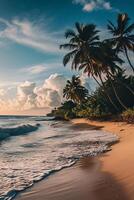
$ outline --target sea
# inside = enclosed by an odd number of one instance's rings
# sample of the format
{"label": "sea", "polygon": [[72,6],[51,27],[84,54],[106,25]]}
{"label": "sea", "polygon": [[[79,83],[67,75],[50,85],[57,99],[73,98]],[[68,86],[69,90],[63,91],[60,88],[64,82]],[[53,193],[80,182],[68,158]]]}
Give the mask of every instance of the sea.
{"label": "sea", "polygon": [[10,200],[15,198],[18,193],[30,187],[37,182],[64,168],[68,167],[72,165],[83,156],[95,156],[110,149],[110,145],[118,141],[118,137],[116,135],[97,129],[93,127],[82,126],[79,124],[74,125],[70,122],[62,121],[57,121],[51,118],[44,116],[0,116],[0,200]]}

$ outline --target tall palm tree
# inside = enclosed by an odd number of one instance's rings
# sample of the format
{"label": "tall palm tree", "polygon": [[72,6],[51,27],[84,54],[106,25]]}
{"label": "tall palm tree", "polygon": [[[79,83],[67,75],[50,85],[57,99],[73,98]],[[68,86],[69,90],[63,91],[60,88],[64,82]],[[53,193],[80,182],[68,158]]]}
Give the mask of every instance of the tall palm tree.
{"label": "tall palm tree", "polygon": [[127,89],[128,89],[131,94],[134,95],[134,89],[133,91],[134,86],[133,88],[131,88],[130,84],[131,86],[130,81],[131,76],[128,77],[125,73],[125,70],[120,70],[114,75],[111,74],[111,76],[115,81],[116,79],[116,82],[120,84],[126,88]]}
{"label": "tall palm tree", "polygon": [[68,101],[69,99],[72,100],[74,102],[79,104],[80,103],[86,100],[86,99],[88,95],[88,90],[84,87],[81,85],[81,81],[79,77],[74,75],[73,77],[72,75],[72,79],[67,81],[67,83],[63,91],[63,97],[67,99]]}
{"label": "tall palm tree", "polygon": [[63,48],[69,50],[70,52],[65,55],[63,59],[63,62],[64,66],[70,61],[72,61],[71,66],[72,69],[76,69],[79,67],[80,63],[83,63],[88,62],[88,66],[89,64],[91,69],[92,65],[91,67],[92,59],[92,55],[94,48],[96,48],[98,46],[99,42],[98,30],[96,30],[96,26],[93,24],[89,24],[85,25],[77,23],[75,25],[76,31],[72,30],[67,30],[65,34],[66,39],[69,39],[69,42],[64,44],[60,45],[60,48]]}
{"label": "tall palm tree", "polygon": [[133,34],[134,28],[134,23],[130,24],[129,23],[130,19],[126,13],[122,14],[118,14],[117,23],[117,25],[114,25],[110,20],[107,26],[108,29],[113,36],[113,38],[111,40],[113,43],[117,51],[120,52],[120,51],[125,53],[127,59],[129,64],[133,71],[134,73],[134,67],[131,62],[128,53],[128,51],[130,51],[134,52],[134,32]]}
{"label": "tall palm tree", "polygon": [[98,75],[104,88],[106,88],[105,85],[104,81],[102,77],[102,76],[106,76],[109,80],[111,84],[111,86],[117,99],[121,106],[125,109],[127,108],[124,104],[122,100],[120,98],[112,81],[112,77],[120,71],[121,71],[120,67],[118,66],[119,62],[121,65],[123,61],[119,58],[115,50],[111,48],[111,43],[104,41],[106,42],[102,42],[99,47],[96,56],[96,63],[94,65],[96,77]]}
{"label": "tall palm tree", "polygon": [[[98,60],[100,60],[100,57],[98,52],[102,53],[100,49],[100,43],[98,34],[99,32],[96,28],[96,26],[92,24],[83,25],[83,24],[76,23],[75,25],[76,31],[72,30],[67,30],[65,34],[65,37],[70,40],[68,41],[70,42],[60,45],[60,48],[63,48],[69,50],[70,52],[65,55],[63,59],[63,64],[66,65],[69,61],[73,61],[71,63],[71,68],[74,69],[82,70],[90,76],[92,76],[99,85],[100,87],[101,85],[97,78],[101,78],[100,75],[101,74],[104,72],[104,66],[100,65],[98,65]],[[116,110],[118,111],[118,109],[105,89],[104,87],[104,92],[106,96],[111,103],[115,109]],[[96,62],[96,58],[97,60],[97,65]]]}

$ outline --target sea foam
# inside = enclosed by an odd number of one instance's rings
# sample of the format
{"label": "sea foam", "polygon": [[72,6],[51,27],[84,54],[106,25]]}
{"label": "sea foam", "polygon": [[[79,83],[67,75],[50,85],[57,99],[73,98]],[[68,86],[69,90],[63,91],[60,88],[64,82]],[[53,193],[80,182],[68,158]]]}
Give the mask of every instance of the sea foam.
{"label": "sea foam", "polygon": [[30,132],[35,131],[39,128],[40,124],[30,125],[32,124],[22,124],[24,125],[20,125],[11,127],[0,127],[0,141],[1,141],[8,138],[12,136],[17,136],[29,133]]}
{"label": "sea foam", "polygon": [[[0,129],[0,134],[4,134],[4,132],[10,136],[18,136],[11,139],[13,140],[8,140],[2,143],[0,147],[0,200],[10,200],[15,197],[17,193],[31,186],[36,182],[48,176],[53,173],[62,169],[70,166],[76,162],[80,158],[84,156],[94,156],[109,150],[110,145],[118,141],[118,137],[116,135],[99,130],[92,130],[88,129],[84,130],[75,129],[70,123],[55,122],[49,121],[42,121],[39,129],[38,130],[39,125],[35,123],[37,119],[33,118],[28,121],[29,124],[21,125],[18,124],[18,120],[16,120],[17,126],[15,127],[6,128],[6,126]],[[28,135],[27,133],[32,131],[36,131]],[[31,122],[33,119],[33,125]]]}

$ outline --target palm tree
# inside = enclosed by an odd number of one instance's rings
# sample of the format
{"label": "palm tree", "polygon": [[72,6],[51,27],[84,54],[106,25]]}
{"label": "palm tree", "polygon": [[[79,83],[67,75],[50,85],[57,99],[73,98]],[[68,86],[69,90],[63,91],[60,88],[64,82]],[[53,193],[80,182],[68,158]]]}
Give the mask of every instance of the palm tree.
{"label": "palm tree", "polygon": [[72,79],[67,81],[67,83],[63,91],[63,97],[67,99],[68,100],[70,99],[71,100],[75,103],[81,104],[80,103],[84,101],[85,101],[88,95],[88,90],[84,87],[81,85],[81,81],[79,77],[77,76],[76,78],[75,74],[73,77],[72,75]]}
{"label": "palm tree", "polygon": [[125,70],[119,70],[115,75],[111,75],[111,76],[113,79],[114,80],[118,83],[125,87],[127,89],[128,89],[131,94],[134,95],[134,91],[130,86],[131,84],[130,83],[131,81],[130,80],[131,76],[128,77],[125,73]]}
{"label": "palm tree", "polygon": [[64,44],[60,45],[60,48],[63,48],[69,50],[70,52],[65,55],[63,59],[63,62],[64,66],[70,61],[72,60],[71,67],[72,69],[76,69],[78,68],[80,64],[85,64],[83,63],[88,62],[89,67],[91,68],[93,50],[98,46],[99,42],[98,30],[96,30],[96,26],[93,24],[89,24],[85,25],[77,23],[75,24],[76,32],[73,30],[67,30],[65,33],[66,40],[67,39],[69,39],[69,42]]}
{"label": "palm tree", "polygon": [[130,51],[134,52],[134,33],[133,35],[134,27],[134,23],[130,24],[129,23],[130,19],[126,13],[122,14],[118,14],[117,23],[117,25],[114,25],[110,20],[107,26],[108,29],[113,36],[113,38],[109,40],[113,42],[113,44],[118,52],[120,52],[120,51],[125,53],[127,59],[129,64],[133,71],[134,73],[134,67],[131,62],[128,53],[128,51]]}
{"label": "palm tree", "polygon": [[[100,87],[101,85],[97,78],[101,78],[100,73],[101,75],[104,71],[104,64],[103,66],[99,64],[98,66],[98,61],[102,64],[102,61],[100,62],[100,58],[102,59],[97,52],[100,52],[102,56],[102,53],[100,47],[100,43],[98,34],[99,30],[96,30],[96,26],[92,24],[83,25],[83,24],[75,23],[76,31],[72,30],[67,30],[65,34],[65,37],[70,40],[68,41],[70,42],[60,45],[60,47],[71,51],[65,55],[63,59],[63,61],[64,67],[69,61],[73,61],[71,63],[71,68],[74,69],[82,70],[90,76],[92,76],[98,84]],[[106,96],[116,110],[118,111],[117,107],[112,100],[107,92],[104,87],[104,92]]]}
{"label": "palm tree", "polygon": [[[111,43],[110,43],[107,41],[100,43],[100,45],[97,52],[96,57],[96,63],[94,65],[95,72],[94,72],[96,76],[98,75],[100,79],[104,89],[106,90],[105,84],[103,79],[105,79],[101,77],[103,76],[101,75],[106,76],[107,79],[109,79],[111,86],[118,101],[123,108],[126,109],[126,107],[118,95],[118,94],[114,85],[112,81],[112,77],[120,71],[121,71],[120,66],[119,68],[118,64],[122,64],[123,61],[119,58],[115,50],[111,48]],[[115,104],[114,105],[115,107]]]}

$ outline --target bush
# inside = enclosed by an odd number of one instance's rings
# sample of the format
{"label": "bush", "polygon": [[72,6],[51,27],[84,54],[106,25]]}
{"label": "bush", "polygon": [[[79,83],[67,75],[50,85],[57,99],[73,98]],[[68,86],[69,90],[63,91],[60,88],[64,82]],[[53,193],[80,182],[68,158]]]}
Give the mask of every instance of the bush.
{"label": "bush", "polygon": [[[123,121],[134,123],[134,93],[133,95],[134,87],[134,76],[127,76],[122,72],[115,75],[115,76],[111,78],[112,80],[107,79],[104,83],[104,85],[100,86],[81,102],[77,103],[71,100],[68,100],[62,103],[61,106],[53,110],[53,111],[48,115],[53,116],[57,119],[63,119],[68,120],[77,117],[93,119],[99,119],[106,120],[112,117],[112,115],[115,116],[120,116]],[[128,110],[124,111],[125,107],[129,108]],[[112,82],[112,87],[111,84],[111,80]],[[113,88],[114,85],[114,90]]]}
{"label": "bush", "polygon": [[93,119],[105,119],[109,117],[110,115],[111,117],[111,113],[106,109],[106,106],[102,106],[102,104],[97,104],[99,105],[95,104],[95,106],[91,98],[89,98],[86,103],[81,105],[77,105],[73,110],[73,113],[74,111],[76,117],[86,118]]}
{"label": "bush", "polygon": [[121,117],[123,121],[130,123],[134,123],[134,108],[129,109],[131,108],[128,109],[121,114]]}
{"label": "bush", "polygon": [[51,111],[51,116],[54,116],[56,119],[61,120],[68,120],[74,118],[75,118],[75,113],[73,112],[73,108],[75,108],[76,104],[71,101],[65,101],[60,107],[56,108],[55,109]]}

